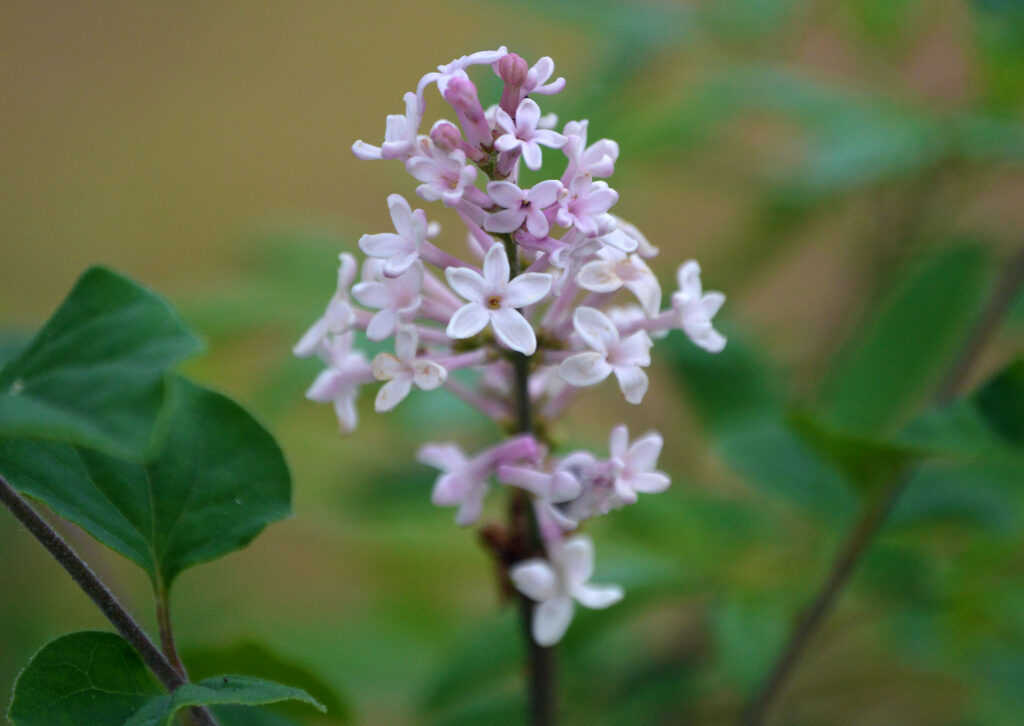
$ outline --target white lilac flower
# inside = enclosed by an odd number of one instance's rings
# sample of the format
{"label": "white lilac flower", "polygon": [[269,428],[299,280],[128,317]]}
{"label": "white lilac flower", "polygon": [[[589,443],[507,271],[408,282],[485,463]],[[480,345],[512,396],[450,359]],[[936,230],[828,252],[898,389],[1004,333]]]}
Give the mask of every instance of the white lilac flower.
{"label": "white lilac flower", "polygon": [[498,466],[536,458],[542,449],[532,436],[525,435],[513,438],[489,448],[470,459],[457,444],[449,443],[427,444],[418,451],[417,460],[444,472],[436,481],[432,494],[432,502],[438,506],[459,506],[455,521],[460,526],[468,526],[476,522],[482,510],[483,501],[488,489],[488,481]]}
{"label": "white lilac flower", "polygon": [[353,144],[352,151],[359,159],[366,160],[393,159],[406,157],[412,152],[416,141],[422,113],[416,94],[409,92],[404,95],[406,106],[406,115],[388,115],[386,119],[385,139],[381,147],[376,147],[359,140]]}
{"label": "white lilac flower", "polygon": [[447,377],[447,370],[437,363],[425,358],[417,358],[418,336],[414,326],[402,326],[395,335],[395,355],[383,352],[376,356],[372,364],[372,371],[375,378],[380,381],[386,381],[379,391],[375,401],[375,411],[380,412],[390,411],[407,396],[414,384],[419,388],[426,391],[433,390],[443,384]]}
{"label": "white lilac flower", "polygon": [[553,503],[557,503],[570,501],[580,496],[581,488],[580,482],[570,473],[564,470],[556,469],[552,473],[536,467],[505,465],[498,468],[497,477],[503,483],[516,486],[530,492],[542,500]]}
{"label": "white lilac flower", "polygon": [[[639,230],[632,224],[612,214],[613,219],[616,223],[616,230],[622,233],[635,243],[633,246],[638,254],[645,259],[651,259],[659,254],[659,248],[653,246]],[[619,248],[626,252],[634,251],[620,246]]]}
{"label": "white lilac flower", "polygon": [[352,295],[361,305],[378,310],[367,325],[366,334],[370,340],[379,341],[393,334],[398,325],[411,322],[420,308],[422,301],[420,291],[424,273],[422,263],[416,260],[404,273],[392,278],[384,276],[384,261],[375,259],[368,259],[363,271],[363,281],[352,287]]}
{"label": "white lilac flower", "polygon": [[463,267],[449,267],[445,271],[450,286],[468,302],[456,311],[449,321],[446,332],[453,340],[473,337],[490,323],[498,340],[507,347],[527,355],[532,355],[536,349],[536,338],[532,326],[517,309],[538,302],[550,291],[551,275],[544,273],[524,273],[510,281],[510,268],[503,245],[494,244],[485,256],[482,276],[473,270]]}
{"label": "white lilac flower", "polygon": [[704,293],[702,289],[699,264],[693,259],[683,264],[677,271],[678,291],[672,295],[672,307],[678,317],[679,325],[689,338],[697,345],[712,353],[720,352],[725,346],[726,338],[713,327],[712,319],[724,303],[725,297],[722,293],[715,291]]}
{"label": "white lilac flower", "polygon": [[622,588],[614,585],[592,585],[588,582],[593,573],[594,554],[593,545],[589,537],[577,534],[562,545],[550,549],[550,560],[534,558],[517,563],[509,571],[511,579],[520,592],[536,602],[531,621],[533,639],[541,646],[552,646],[561,640],[573,617],[575,601],[588,608],[603,609],[620,601],[623,596]]}
{"label": "white lilac flower", "polygon": [[548,81],[554,73],[554,63],[551,57],[543,56],[529,70],[525,81],[522,86],[522,93],[524,97],[529,94],[552,95],[561,91],[564,87],[566,82],[564,78],[560,77],[549,83]]}
{"label": "white lilac flower", "polygon": [[614,373],[627,401],[634,404],[640,403],[648,387],[648,379],[642,368],[650,365],[649,351],[653,344],[647,333],[641,330],[624,339],[620,339],[619,331],[609,318],[595,308],[578,307],[573,316],[573,324],[577,333],[592,350],[567,357],[559,366],[559,373],[563,379],[575,386],[586,386],[595,385]]}
{"label": "white lilac flower", "polygon": [[514,120],[501,107],[495,110],[495,123],[502,134],[494,140],[494,148],[501,152],[509,152],[520,148],[525,165],[532,170],[539,169],[542,162],[541,145],[559,149],[566,141],[565,137],[549,129],[537,128],[541,116],[539,106],[532,99],[526,98],[519,105]]}
{"label": "white lilac flower", "polygon": [[428,223],[423,210],[412,210],[408,202],[400,194],[390,194],[387,200],[390,213],[396,233],[382,233],[362,236],[358,243],[361,250],[368,256],[385,260],[382,273],[389,278],[397,277],[409,269],[418,258],[427,236]]}
{"label": "white lilac flower", "polygon": [[484,223],[484,229],[491,232],[509,233],[519,229],[525,222],[528,233],[541,239],[547,236],[549,229],[549,222],[544,213],[545,209],[555,204],[562,187],[558,180],[548,180],[539,183],[527,191],[514,184],[504,181],[492,181],[487,184],[487,195],[504,210],[489,215]]}
{"label": "white lilac flower", "polygon": [[581,288],[594,292],[613,292],[624,287],[634,294],[648,317],[653,318],[659,314],[662,294],[657,278],[639,255],[635,254],[628,255],[617,249],[610,247],[605,247],[596,252],[599,259],[586,263],[577,275],[577,283]]}
{"label": "white lilac flower", "polygon": [[302,359],[314,355],[329,336],[343,333],[350,329],[355,317],[350,304],[349,290],[355,278],[357,267],[356,259],[350,254],[344,253],[339,255],[339,262],[337,289],[328,304],[323,315],[307,330],[293,348],[293,354]]}
{"label": "white lilac flower", "polygon": [[352,350],[353,331],[336,337],[322,345],[319,354],[329,368],[320,373],[305,394],[308,399],[322,403],[333,402],[342,433],[348,433],[354,430],[357,424],[357,414],[355,403],[360,385],[373,381],[373,376],[370,366],[362,352]]}
{"label": "white lilac flower", "polygon": [[663,438],[657,433],[652,431],[637,439],[630,446],[628,431],[626,425],[619,425],[612,430],[609,444],[611,459],[618,471],[614,484],[616,494],[626,503],[636,502],[638,493],[660,493],[669,487],[670,479],[666,474],[655,469],[663,444]]}
{"label": "white lilac flower", "polygon": [[609,234],[615,227],[614,218],[606,212],[618,201],[618,193],[602,181],[594,181],[587,175],[577,175],[563,191],[559,203],[560,207],[556,215],[557,224],[565,228],[572,227],[578,230],[587,237],[594,237]]}
{"label": "white lilac flower", "polygon": [[406,167],[412,176],[421,182],[416,191],[421,198],[427,201],[442,201],[445,206],[453,207],[462,200],[467,187],[472,186],[477,176],[477,170],[475,166],[468,164],[465,153],[459,149],[448,152],[441,149],[434,144],[426,144],[426,155],[413,156],[406,163]]}

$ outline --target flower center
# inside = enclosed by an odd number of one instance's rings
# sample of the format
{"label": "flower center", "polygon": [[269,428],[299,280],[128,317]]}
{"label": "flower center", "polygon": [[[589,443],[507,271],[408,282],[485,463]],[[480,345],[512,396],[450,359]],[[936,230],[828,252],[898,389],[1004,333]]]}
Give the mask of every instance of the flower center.
{"label": "flower center", "polygon": [[501,296],[497,295],[489,295],[486,300],[486,305],[489,309],[496,310],[500,309],[502,304],[502,300]]}

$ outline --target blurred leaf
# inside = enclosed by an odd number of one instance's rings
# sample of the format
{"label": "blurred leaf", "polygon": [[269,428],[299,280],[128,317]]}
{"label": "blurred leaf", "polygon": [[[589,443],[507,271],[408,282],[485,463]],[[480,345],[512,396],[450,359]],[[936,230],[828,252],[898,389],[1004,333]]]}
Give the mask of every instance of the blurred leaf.
{"label": "blurred leaf", "polygon": [[[424,692],[422,707],[427,714],[437,714],[471,702],[482,694],[495,692],[503,681],[518,677],[523,648],[520,622],[514,608],[506,607],[496,616],[458,644],[443,666],[437,669]],[[464,721],[440,719],[437,724],[453,725]]]}
{"label": "blurred leaf", "polygon": [[890,516],[890,527],[907,527],[935,524],[955,524],[979,527],[998,534],[1010,534],[1018,529],[1020,522],[1020,482],[1024,480],[1024,460],[1016,463],[983,460],[976,462],[960,463],[928,462],[916,470]]}
{"label": "blurred leaf", "polygon": [[477,694],[476,700],[426,721],[427,726],[478,726],[483,723],[489,726],[521,726],[525,720],[524,696],[520,693],[502,693],[494,694],[483,691],[484,695]]}
{"label": "blurred leaf", "polygon": [[325,707],[302,690],[265,680],[240,675],[225,675],[182,685],[170,695],[155,697],[125,722],[123,726],[169,726],[178,710],[192,706],[230,705],[265,705],[287,700],[300,701],[323,711]]}
{"label": "blurred leaf", "polygon": [[156,589],[167,588],[181,570],[247,545],[268,524],[287,516],[290,510],[290,479],[284,457],[271,435],[242,408],[227,398],[175,376],[169,380],[168,401],[157,425],[161,448],[147,464],[125,462],[63,444],[14,439],[0,440],[0,469],[15,488],[48,504],[54,511],[86,529],[94,537],[139,564],[148,572]]}
{"label": "blurred leaf", "polygon": [[8,714],[13,726],[119,726],[154,697],[162,692],[133,648],[117,634],[106,632],[82,631],[62,636],[50,642],[36,654],[15,683],[13,699]]}
{"label": "blurred leaf", "polygon": [[2,331],[0,334],[0,368],[24,349],[31,337],[29,334],[16,331]]}
{"label": "blurred leaf", "polygon": [[164,372],[170,366],[199,350],[201,345],[162,298],[109,269],[94,267],[84,273],[64,302],[26,348],[0,371],[0,436],[25,436],[68,442],[120,455],[141,456],[149,447],[153,424],[162,402]]}
{"label": "blurred leaf", "polygon": [[735,597],[721,603],[713,610],[712,626],[715,638],[716,664],[723,676],[745,692],[752,690],[764,675],[768,665],[780,650],[788,632],[788,615],[773,603]]}
{"label": "blurred leaf", "polygon": [[864,327],[840,353],[835,367],[824,389],[821,408],[824,420],[837,428],[853,431],[891,432],[915,405],[919,404],[957,352],[959,343],[974,322],[985,296],[989,268],[988,257],[980,247],[958,246],[938,252],[912,269],[898,288],[892,292]]}
{"label": "blurred leaf", "polygon": [[851,481],[864,493],[872,492],[879,483],[886,481],[916,456],[920,452],[900,441],[889,441],[864,435],[841,432],[830,428],[809,414],[797,414],[791,418],[793,425],[806,441],[846,473]]}
{"label": "blurred leaf", "polygon": [[218,722],[219,726],[296,726],[297,722],[291,719],[280,716],[266,708],[243,706],[221,705],[210,708]]}
{"label": "blurred leaf", "polygon": [[812,449],[786,421],[782,410],[783,400],[768,366],[743,339],[730,331],[729,342],[721,353],[713,356],[694,346],[680,335],[670,336],[660,347],[675,364],[690,403],[714,440],[717,451],[733,470],[755,485],[775,496],[781,496],[803,507],[835,516],[843,516],[852,511],[856,501],[851,484],[839,469]]}
{"label": "blurred leaf", "polygon": [[[232,672],[290,684],[302,689],[324,705],[330,721],[334,723],[345,723],[351,721],[351,710],[345,700],[324,680],[306,668],[284,660],[261,644],[249,640],[227,647],[215,649],[193,650],[184,653],[183,659],[187,664],[190,675],[197,679],[212,677],[216,673]],[[285,715],[300,719],[309,712],[305,707],[291,704],[284,704],[274,709]]]}
{"label": "blurred leaf", "polygon": [[960,399],[940,407],[931,407],[912,419],[900,432],[897,437],[900,442],[928,455],[965,458],[979,458],[999,455],[1006,445],[994,432],[972,399]]}
{"label": "blurred leaf", "polygon": [[979,390],[973,398],[982,415],[993,429],[1007,441],[1017,446],[1024,447],[1024,360],[1017,360]]}

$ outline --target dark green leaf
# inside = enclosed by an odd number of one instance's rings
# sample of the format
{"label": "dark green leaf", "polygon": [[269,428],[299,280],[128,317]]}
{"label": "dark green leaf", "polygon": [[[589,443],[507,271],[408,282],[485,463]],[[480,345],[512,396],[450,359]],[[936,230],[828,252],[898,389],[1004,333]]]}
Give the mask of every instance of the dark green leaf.
{"label": "dark green leaf", "polygon": [[290,508],[290,480],[284,457],[271,435],[242,408],[229,399],[175,376],[168,381],[168,400],[157,427],[162,446],[152,460],[144,465],[113,459],[96,452],[53,443],[14,439],[0,440],[0,469],[15,488],[48,504],[54,511],[83,527],[99,540],[138,563],[148,572],[157,588],[168,587],[178,573],[190,566],[244,547],[268,524],[288,515]]}
{"label": "dark green leaf", "polygon": [[937,253],[914,268],[847,348],[841,352],[836,366],[823,394],[822,409],[825,421],[835,428],[852,431],[891,432],[935,385],[937,379],[948,367],[962,339],[973,323],[984,298],[989,269],[988,256],[979,247],[955,247]]}
{"label": "dark green leaf", "polygon": [[201,345],[160,297],[106,268],[91,268],[81,277],[66,300],[27,347],[0,371],[0,435],[29,437],[64,441],[118,455],[138,457],[149,448],[153,424],[163,399],[163,376],[168,367],[199,350]]}
{"label": "dark green leaf", "polygon": [[162,692],[132,647],[115,633],[85,631],[65,635],[49,643],[36,654],[17,680],[8,716],[14,726],[120,726],[141,707]]}
{"label": "dark green leaf", "polygon": [[[184,660],[188,665],[190,675],[198,679],[211,677],[218,673],[233,672],[291,684],[309,693],[326,707],[331,723],[347,722],[351,720],[351,710],[335,689],[324,680],[304,667],[288,662],[262,645],[254,642],[242,642],[229,647],[189,651],[184,654]],[[302,706],[286,703],[275,707],[275,711],[300,718],[307,709]]]}
{"label": "dark green leaf", "polygon": [[304,702],[323,711],[324,706],[302,690],[265,680],[240,675],[224,675],[181,686],[170,695],[154,698],[124,723],[124,726],[169,726],[176,712],[190,706],[237,705],[259,706],[289,700]]}
{"label": "dark green leaf", "polygon": [[973,397],[975,404],[992,429],[1005,440],[1016,446],[1024,446],[1024,360],[1018,360],[982,387]]}

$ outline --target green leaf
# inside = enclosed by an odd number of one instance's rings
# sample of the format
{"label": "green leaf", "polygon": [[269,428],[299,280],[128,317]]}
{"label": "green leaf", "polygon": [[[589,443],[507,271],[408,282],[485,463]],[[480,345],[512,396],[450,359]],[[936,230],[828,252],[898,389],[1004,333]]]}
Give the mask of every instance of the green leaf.
{"label": "green leaf", "polygon": [[900,286],[889,297],[852,343],[842,352],[822,396],[822,412],[827,423],[838,429],[853,431],[892,432],[933,387],[956,353],[958,345],[973,323],[983,301],[988,281],[989,261],[983,249],[972,246],[959,246],[938,252],[913,269]]}
{"label": "green leaf", "polygon": [[192,706],[237,705],[247,705],[254,706],[270,704],[288,700],[301,701],[322,711],[326,708],[303,690],[252,677],[235,675],[224,675],[181,686],[170,695],[154,698],[130,718],[124,722],[124,726],[168,726],[176,713],[181,709]]}
{"label": "green leaf", "polygon": [[16,439],[0,440],[0,470],[19,491],[45,502],[52,510],[86,529],[94,537],[144,567],[157,589],[166,588],[183,569],[245,546],[268,524],[284,517],[290,512],[290,480],[283,454],[269,433],[243,409],[228,398],[174,376],[168,380],[168,400],[157,426],[160,448],[152,460],[144,464],[121,461],[96,452],[55,443]]}
{"label": "green leaf", "polygon": [[138,655],[126,641],[114,633],[85,631],[61,636],[45,646],[36,654],[15,683],[13,699],[8,714],[11,723],[15,726],[119,726],[162,691],[153,679]]}
{"label": "green leaf", "polygon": [[984,385],[973,397],[976,406],[991,428],[1006,441],[1016,446],[1024,446],[1024,360],[1019,360],[1014,362],[993,379]]}
{"label": "green leaf", "polygon": [[[214,649],[192,650],[184,653],[183,658],[188,665],[190,675],[197,678],[213,677],[216,673],[233,672],[291,684],[309,693],[326,707],[330,723],[351,722],[351,708],[330,684],[306,668],[287,661],[257,642],[245,641],[226,647]],[[289,704],[283,704],[275,708],[282,714],[301,717],[297,710],[305,711],[305,707]]]}
{"label": "green leaf", "polygon": [[201,345],[162,298],[106,268],[92,267],[81,277],[66,300],[24,350],[0,371],[0,435],[29,437],[68,442],[123,456],[138,457],[149,448],[153,424],[161,405],[165,369],[199,350]]}

